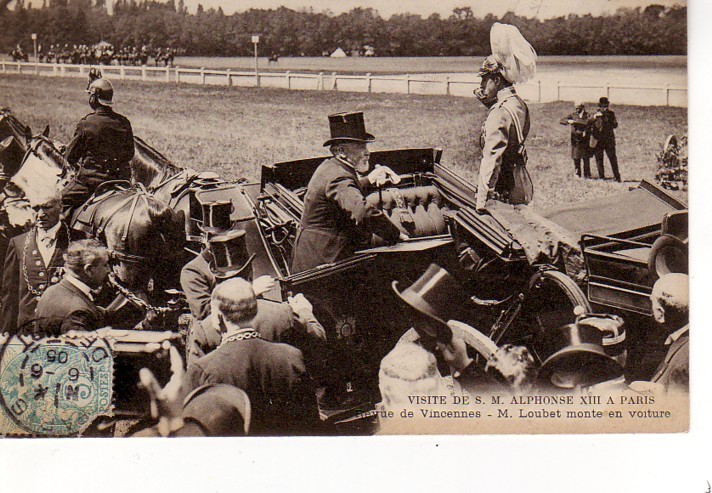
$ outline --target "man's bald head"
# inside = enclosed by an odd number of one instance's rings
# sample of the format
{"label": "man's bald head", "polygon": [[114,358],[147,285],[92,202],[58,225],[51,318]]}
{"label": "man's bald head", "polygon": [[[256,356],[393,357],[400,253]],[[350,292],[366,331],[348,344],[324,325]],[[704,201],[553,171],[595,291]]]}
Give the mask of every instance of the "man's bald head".
{"label": "man's bald head", "polygon": [[654,285],[651,296],[653,308],[653,316],[658,323],[664,324],[668,327],[676,330],[689,322],[689,278],[687,274],[674,273],[663,275]]}
{"label": "man's bald head", "polygon": [[257,304],[255,295],[251,284],[243,279],[239,278],[233,278],[217,285],[212,294],[211,299],[211,309],[213,313],[222,315],[229,322],[239,326],[251,321],[257,314]]}

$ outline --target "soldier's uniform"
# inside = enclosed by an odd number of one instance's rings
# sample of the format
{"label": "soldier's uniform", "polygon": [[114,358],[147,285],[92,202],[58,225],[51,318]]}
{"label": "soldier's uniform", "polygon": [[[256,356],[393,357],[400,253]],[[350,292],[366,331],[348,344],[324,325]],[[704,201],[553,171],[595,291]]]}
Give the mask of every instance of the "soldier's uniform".
{"label": "soldier's uniform", "polygon": [[134,154],[134,139],[131,125],[128,119],[106,106],[98,106],[96,110],[82,118],[77,125],[74,135],[66,150],[66,156],[69,162],[80,167],[79,172],[62,192],[64,205],[73,208],[82,204],[100,184],[112,180],[131,180],[130,162]]}
{"label": "soldier's uniform", "polygon": [[[477,203],[477,209],[484,209],[488,195],[495,196],[506,201],[514,187],[514,166],[521,163],[522,158],[518,150],[528,135],[530,127],[530,120],[528,107],[518,95],[513,87],[509,86],[498,91],[497,100],[489,110],[486,120],[483,124],[480,139],[480,146],[482,150],[482,158],[479,171]],[[488,194],[478,192],[488,190]]]}
{"label": "soldier's uniform", "polygon": [[41,296],[49,286],[58,283],[61,277],[59,271],[63,264],[63,255],[69,243],[67,228],[60,223],[54,241],[54,251],[49,262],[45,262],[41,254],[37,239],[37,228],[15,237],[10,241],[4,261],[4,267],[2,275],[2,289],[0,293],[1,306],[0,317],[0,329],[4,332],[15,333],[16,329],[31,319],[35,318],[35,310]]}

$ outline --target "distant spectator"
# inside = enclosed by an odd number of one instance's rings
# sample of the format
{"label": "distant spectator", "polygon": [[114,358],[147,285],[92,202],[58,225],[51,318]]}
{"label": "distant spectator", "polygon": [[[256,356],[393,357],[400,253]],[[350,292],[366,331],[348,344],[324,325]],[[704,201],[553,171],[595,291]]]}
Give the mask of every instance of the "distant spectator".
{"label": "distant spectator", "polygon": [[560,125],[571,125],[571,154],[574,164],[576,176],[581,177],[581,165],[583,160],[583,173],[585,178],[591,178],[590,162],[591,152],[590,143],[589,145],[591,127],[589,121],[589,115],[586,111],[584,102],[578,102],[575,106],[574,112],[564,117],[560,121]]}
{"label": "distant spectator", "polygon": [[605,175],[603,156],[605,151],[610,163],[614,177],[618,182],[622,182],[618,166],[614,129],[618,128],[618,123],[614,112],[609,109],[609,100],[606,96],[599,99],[599,106],[598,110],[591,119],[592,127],[592,134],[597,143],[594,150],[594,154],[598,170],[599,178],[604,179]]}

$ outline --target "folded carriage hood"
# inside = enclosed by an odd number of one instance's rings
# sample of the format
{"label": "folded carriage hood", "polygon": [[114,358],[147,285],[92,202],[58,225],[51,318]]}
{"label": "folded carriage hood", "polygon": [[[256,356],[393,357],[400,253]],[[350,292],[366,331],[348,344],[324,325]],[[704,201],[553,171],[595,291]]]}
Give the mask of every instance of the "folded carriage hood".
{"label": "folded carriage hood", "polygon": [[667,213],[688,208],[685,204],[650,182],[643,180],[637,187],[625,192],[600,198],[572,204],[548,211],[543,211],[541,215],[562,227],[577,236],[584,234],[592,234],[604,236],[609,236],[624,232],[648,227],[660,224],[663,216]]}

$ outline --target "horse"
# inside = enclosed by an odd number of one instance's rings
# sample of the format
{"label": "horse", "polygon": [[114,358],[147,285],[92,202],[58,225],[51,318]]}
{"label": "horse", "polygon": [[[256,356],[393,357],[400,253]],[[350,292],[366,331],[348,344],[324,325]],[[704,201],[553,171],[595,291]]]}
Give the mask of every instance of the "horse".
{"label": "horse", "polygon": [[[112,285],[120,295],[113,302],[115,312],[119,309],[130,312],[117,318],[132,325],[142,319],[149,312],[162,312],[153,305],[165,301],[164,290],[178,287],[179,270],[175,266],[183,264],[185,238],[183,214],[172,209],[164,202],[150,194],[143,185],[133,186],[127,182],[110,182],[99,187],[91,199],[75,211],[69,226],[79,235],[97,238],[105,244],[111,253],[112,263]],[[67,161],[51,139],[44,134],[30,138],[27,152],[19,169],[10,180],[9,185],[30,201],[47,193],[60,190],[76,171]]]}

